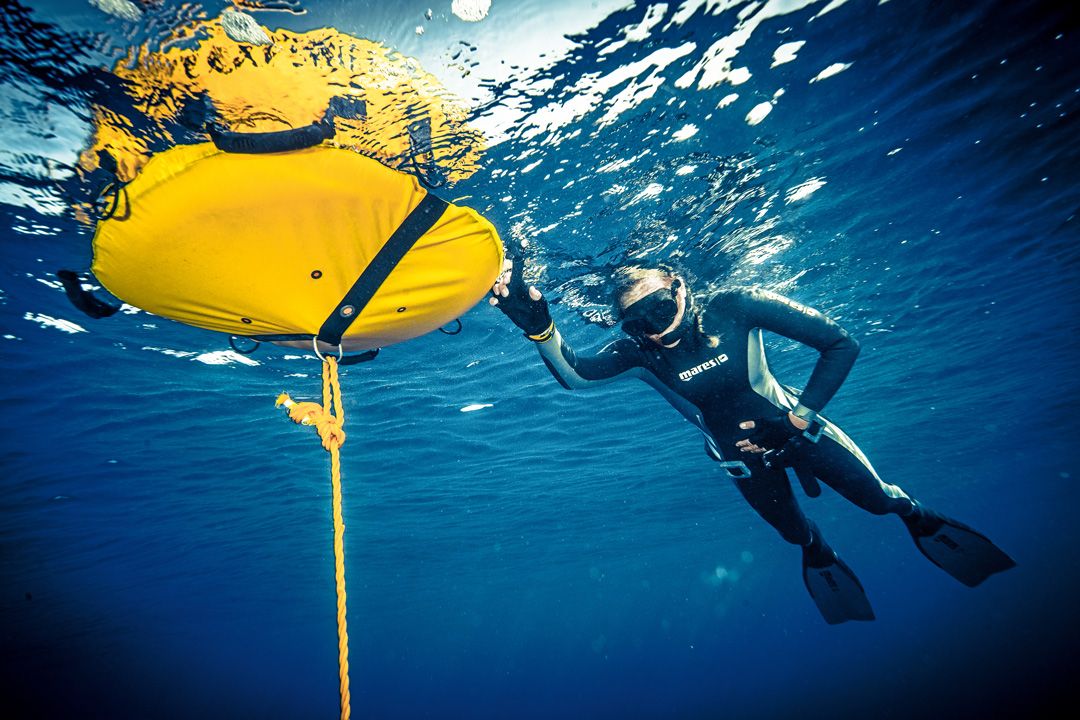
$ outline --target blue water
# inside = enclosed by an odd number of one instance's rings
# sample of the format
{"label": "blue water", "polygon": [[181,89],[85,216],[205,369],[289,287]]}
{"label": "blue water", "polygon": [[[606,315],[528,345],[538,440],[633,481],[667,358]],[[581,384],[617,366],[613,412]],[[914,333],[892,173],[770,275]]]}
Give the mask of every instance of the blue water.
{"label": "blue water", "polygon": [[[829,408],[890,482],[990,535],[1019,565],[971,591],[924,560],[896,519],[869,516],[830,492],[803,505],[865,584],[878,621],[827,627],[801,585],[798,553],[758,518],[703,454],[699,435],[645,385],[626,383],[579,395],[561,390],[517,331],[484,304],[467,314],[460,336],[426,335],[345,372],[344,502],[353,717],[381,718],[863,718],[1039,716],[1055,701],[1067,701],[1078,654],[1076,520],[1078,354],[1080,37],[1074,15],[1056,3],[851,0],[828,12],[822,1],[760,21],[730,64],[749,71],[746,83],[705,88],[675,82],[761,6],[743,3],[714,15],[710,4],[591,4],[576,27],[573,2],[494,2],[486,20],[468,26],[452,17],[448,3],[399,5],[304,2],[308,14],[253,13],[261,23],[301,30],[329,24],[417,56],[435,76],[454,76],[445,48],[465,38],[487,64],[474,119],[516,109],[474,177],[442,192],[484,211],[514,247],[524,241],[565,336],[580,349],[605,342],[603,277],[625,260],[676,262],[700,290],[726,283],[763,284],[829,312],[863,342],[861,359]],[[32,29],[11,5],[5,13],[0,145],[0,375],[4,400],[0,423],[0,715],[15,718],[333,718],[339,707],[328,462],[313,433],[283,420],[272,402],[281,389],[308,399],[319,394],[318,362],[283,349],[260,348],[253,365],[198,362],[227,349],[227,338],[139,313],[93,322],[69,306],[51,272],[89,263],[88,231],[55,207],[71,200],[40,168],[64,168],[85,141],[86,104],[77,69],[109,66],[136,32],[85,3],[31,2]],[[509,75],[494,70],[539,31],[572,36],[572,49]],[[814,353],[772,337],[773,367],[784,381],[802,383]],[[659,81],[655,93],[604,120],[626,83]],[[544,109],[592,94],[591,108],[548,125]],[[690,42],[695,48],[661,68],[644,60]],[[795,60],[771,68],[777,46],[804,40]],[[775,101],[760,124],[746,122],[753,107]],[[608,86],[593,81],[619,71],[631,78]],[[810,83],[834,62],[851,66]]]}

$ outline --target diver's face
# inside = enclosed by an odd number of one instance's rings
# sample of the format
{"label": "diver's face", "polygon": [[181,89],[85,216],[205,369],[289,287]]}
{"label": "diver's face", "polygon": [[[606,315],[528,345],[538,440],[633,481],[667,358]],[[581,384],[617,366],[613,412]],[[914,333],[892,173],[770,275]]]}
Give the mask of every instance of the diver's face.
{"label": "diver's face", "polygon": [[667,343],[663,342],[663,336],[679,327],[686,312],[686,285],[678,278],[671,276],[645,277],[624,294],[620,300],[620,306],[623,318],[622,328],[628,334],[645,338],[662,347],[673,348],[681,342],[681,338]]}

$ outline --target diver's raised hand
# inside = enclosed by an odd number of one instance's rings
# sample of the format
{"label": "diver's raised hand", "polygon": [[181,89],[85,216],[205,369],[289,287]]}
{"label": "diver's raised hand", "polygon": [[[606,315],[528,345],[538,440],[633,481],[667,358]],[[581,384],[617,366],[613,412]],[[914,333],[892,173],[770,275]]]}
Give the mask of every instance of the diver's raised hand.
{"label": "diver's raised hand", "polygon": [[536,339],[550,329],[552,322],[547,303],[540,291],[533,286],[526,286],[520,268],[516,271],[511,260],[504,261],[503,271],[493,286],[489,303],[500,310],[532,339]]}

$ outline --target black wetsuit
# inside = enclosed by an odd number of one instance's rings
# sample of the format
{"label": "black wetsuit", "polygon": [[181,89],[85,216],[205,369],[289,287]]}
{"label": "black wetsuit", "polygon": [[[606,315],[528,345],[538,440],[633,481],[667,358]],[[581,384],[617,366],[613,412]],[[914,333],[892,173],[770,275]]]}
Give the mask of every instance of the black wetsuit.
{"label": "black wetsuit", "polygon": [[[578,356],[556,332],[537,346],[547,366],[564,387],[575,389],[625,378],[637,378],[649,383],[705,435],[707,452],[727,471],[744,497],[788,542],[804,545],[810,542],[811,529],[796,501],[784,468],[765,466],[760,454],[741,452],[734,443],[747,433],[738,429],[740,421],[777,415],[780,410],[820,412],[845,379],[858,353],[858,345],[838,324],[813,309],[768,291],[756,289],[733,289],[716,295],[701,314],[701,332],[690,332],[675,348],[662,348],[646,339],[624,338],[611,343],[592,356]],[[864,455],[841,430],[818,415],[825,428],[818,443],[804,443],[795,460],[812,470],[814,476],[860,507],[875,514],[909,514],[913,503],[900,488],[882,482]],[[768,369],[761,330],[772,331],[815,348],[822,354],[801,395],[776,381]]]}

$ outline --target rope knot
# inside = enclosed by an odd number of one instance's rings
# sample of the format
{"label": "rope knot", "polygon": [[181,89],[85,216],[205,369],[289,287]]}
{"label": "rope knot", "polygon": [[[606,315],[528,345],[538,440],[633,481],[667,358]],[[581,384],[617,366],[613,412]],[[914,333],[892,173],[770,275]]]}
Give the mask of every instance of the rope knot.
{"label": "rope knot", "polygon": [[325,450],[329,451],[344,444],[347,435],[343,429],[341,420],[333,415],[323,414],[316,419],[315,424]]}
{"label": "rope knot", "polygon": [[323,403],[309,402],[296,402],[285,392],[278,396],[275,405],[279,407],[284,406],[290,419],[301,425],[314,426],[320,437],[324,449],[332,452],[345,442],[346,434],[343,428],[344,418],[340,398],[340,388],[338,382],[336,361],[329,357],[323,364]]}

